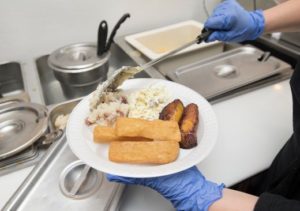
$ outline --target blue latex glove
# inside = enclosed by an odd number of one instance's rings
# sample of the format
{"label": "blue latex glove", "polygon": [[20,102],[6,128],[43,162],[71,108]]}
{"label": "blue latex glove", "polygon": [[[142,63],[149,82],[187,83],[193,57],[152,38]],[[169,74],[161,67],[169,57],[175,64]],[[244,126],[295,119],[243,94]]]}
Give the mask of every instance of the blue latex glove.
{"label": "blue latex glove", "polygon": [[246,11],[241,5],[234,0],[225,0],[217,6],[214,10],[212,15],[208,19],[205,24],[205,28],[215,30],[210,36],[207,40],[207,42],[215,41],[216,40],[228,42],[239,42],[247,40],[254,40],[260,36],[264,32],[265,22],[262,10],[258,10],[250,12]]}
{"label": "blue latex glove", "polygon": [[175,174],[166,176],[150,178],[134,178],[122,177],[111,175],[107,175],[107,180],[112,181],[119,182],[127,184],[134,184],[146,186],[151,188],[155,190],[172,202],[173,206],[178,210],[192,211],[190,210],[204,211],[208,210],[209,206],[214,202],[222,197],[223,184],[219,185],[206,180],[196,167],[191,168],[186,170]]}

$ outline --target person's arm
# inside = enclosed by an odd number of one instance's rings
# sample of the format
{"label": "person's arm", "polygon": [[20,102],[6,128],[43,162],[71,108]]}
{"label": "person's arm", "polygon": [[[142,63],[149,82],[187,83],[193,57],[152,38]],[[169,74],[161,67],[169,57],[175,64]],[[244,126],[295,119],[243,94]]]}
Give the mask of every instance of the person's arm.
{"label": "person's arm", "polygon": [[224,188],[224,185],[220,185],[206,180],[196,167],[191,168],[173,175],[153,178],[130,178],[111,175],[106,175],[109,181],[121,182],[127,184],[135,184],[147,186],[157,191],[166,198],[171,201],[174,206],[177,210],[224,211],[253,211],[253,210],[258,198],[255,196],[229,189]]}
{"label": "person's arm", "polygon": [[298,0],[290,0],[271,8],[264,11],[265,25],[265,32],[291,32],[300,31],[300,1]]}
{"label": "person's arm", "polygon": [[206,211],[280,211],[284,210],[293,211],[300,211],[300,201],[290,200],[278,195],[268,193],[264,193],[259,197],[241,192],[225,188],[223,184],[219,185],[207,180],[195,166],[191,168],[186,170],[172,175],[152,178],[131,178],[112,175],[107,175],[107,179],[110,181],[118,182],[135,185],[142,185],[154,189],[167,199],[170,200],[173,205],[177,210]]}
{"label": "person's arm", "polygon": [[205,27],[214,31],[207,40],[209,42],[217,40],[228,42],[240,42],[248,40],[255,40],[262,34],[265,32],[284,31],[300,31],[300,0],[290,0],[264,11],[260,10],[251,11],[247,11],[235,0],[225,0],[215,8],[212,14],[205,23]]}
{"label": "person's arm", "polygon": [[195,166],[184,171],[179,172],[175,174],[165,176],[149,178],[134,178],[122,177],[114,175],[107,175],[107,179],[110,181],[119,182],[127,184],[140,185],[146,186],[155,190],[171,202],[175,208],[179,211],[207,211],[211,204],[218,200],[222,197],[222,191],[224,188],[223,184],[219,185],[213,182],[207,180]]}
{"label": "person's arm", "polygon": [[253,211],[256,203],[257,203],[258,197],[238,191],[233,190],[229,189],[224,189],[223,192],[223,197],[215,202],[209,207],[209,211]]}

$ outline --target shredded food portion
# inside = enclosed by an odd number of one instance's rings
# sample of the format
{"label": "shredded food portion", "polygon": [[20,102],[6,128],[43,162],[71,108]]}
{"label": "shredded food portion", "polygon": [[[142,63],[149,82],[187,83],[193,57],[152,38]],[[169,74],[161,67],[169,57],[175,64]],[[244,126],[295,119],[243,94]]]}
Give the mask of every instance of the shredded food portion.
{"label": "shredded food portion", "polygon": [[128,115],[129,109],[129,105],[127,99],[127,97],[119,92],[106,92],[101,99],[101,101],[95,109],[91,110],[86,122],[87,125],[91,125],[97,123],[98,125],[107,126],[113,126],[118,116],[119,117],[125,117]]}
{"label": "shredded food portion", "polygon": [[96,101],[95,96],[93,96],[90,102],[92,106],[97,101],[98,101],[97,105],[93,110],[90,106],[90,113],[86,120],[86,124],[89,125],[97,124],[103,126],[114,126],[117,117],[122,117],[139,118],[149,120],[154,120],[159,118],[159,114],[164,107],[170,102],[170,94],[166,90],[164,86],[152,86],[136,91],[130,94],[125,95],[125,93],[117,92],[107,92],[103,93],[99,103],[99,97]]}
{"label": "shredded food portion", "polygon": [[159,114],[166,104],[170,102],[170,95],[166,90],[164,87],[158,86],[156,87],[151,87],[143,89],[140,90],[133,93],[129,96],[129,112],[128,117],[135,118],[140,118],[148,120],[152,120],[157,119],[159,118]]}
{"label": "shredded food portion", "polygon": [[64,130],[67,124],[68,118],[69,118],[69,114],[65,115],[62,114],[58,116],[55,120],[54,125],[56,129],[59,129]]}
{"label": "shredded food portion", "polygon": [[90,110],[94,110],[103,100],[103,96],[108,92],[115,92],[119,86],[123,84],[124,81],[130,78],[131,78],[137,73],[143,70],[141,67],[137,66],[138,67],[123,66],[123,67],[115,71],[112,76],[106,81],[99,85],[95,91],[93,92],[92,97],[90,101]]}

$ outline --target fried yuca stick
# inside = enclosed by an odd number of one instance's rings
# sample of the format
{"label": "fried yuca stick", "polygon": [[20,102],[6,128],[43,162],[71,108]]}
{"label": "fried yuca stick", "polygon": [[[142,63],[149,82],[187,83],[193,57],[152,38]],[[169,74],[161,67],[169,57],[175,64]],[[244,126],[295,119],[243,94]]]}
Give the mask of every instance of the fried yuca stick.
{"label": "fried yuca stick", "polygon": [[153,141],[151,142],[111,142],[109,150],[109,160],[120,163],[125,163],[146,164],[164,164],[169,163],[177,159],[179,152],[179,143],[172,141]]}
{"label": "fried yuca stick", "polygon": [[95,143],[105,143],[115,141],[151,141],[153,140],[141,137],[120,137],[116,135],[115,134],[115,129],[111,127],[100,126],[98,125],[94,128],[93,135],[93,139]]}
{"label": "fried yuca stick", "polygon": [[177,122],[175,121],[152,120],[152,121],[141,119],[136,118],[132,118],[118,117],[115,126],[115,131],[117,136],[136,137],[143,137],[155,140],[164,141],[172,141],[179,142],[181,139],[181,135],[179,127]]}

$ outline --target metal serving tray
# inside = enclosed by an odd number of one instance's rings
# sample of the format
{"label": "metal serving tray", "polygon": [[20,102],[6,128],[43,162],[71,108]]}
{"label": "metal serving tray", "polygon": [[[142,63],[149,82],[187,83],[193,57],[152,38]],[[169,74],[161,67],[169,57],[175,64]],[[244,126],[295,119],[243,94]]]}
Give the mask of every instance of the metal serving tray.
{"label": "metal serving tray", "polygon": [[[0,176],[7,174],[12,172],[32,165],[38,162],[42,157],[45,153],[45,149],[38,150],[37,144],[34,144],[24,150],[9,157],[4,159],[0,159]],[[17,105],[21,103],[27,102],[31,102],[30,101],[29,95],[25,92],[22,91],[17,94],[0,98],[0,110],[7,107],[11,106],[15,104]]]}
{"label": "metal serving tray", "polygon": [[55,122],[56,118],[60,115],[65,115],[70,114],[74,107],[79,103],[82,98],[76,98],[78,99],[71,100],[63,103],[57,104],[54,106],[50,106],[49,119],[49,126],[51,130],[55,130]]}
{"label": "metal serving tray", "polygon": [[[184,67],[182,66],[193,64],[197,62],[208,60],[211,58],[219,57],[220,53],[226,53],[232,50],[242,47],[242,44],[230,43],[225,43],[224,45],[223,52],[219,52],[218,54],[205,50],[205,52],[201,52],[196,56],[193,54],[196,52],[191,52],[182,56],[178,55],[171,60],[169,59],[160,63],[160,71],[159,71],[157,66],[151,67],[145,71],[153,78],[166,79],[166,77],[161,72],[170,73],[170,71],[174,71],[179,67]],[[290,78],[293,72],[293,68],[288,68],[282,71],[278,74],[275,74],[270,77],[263,78],[262,80],[258,80],[253,83],[242,85],[238,88],[223,93],[219,95],[212,95],[215,97],[205,98],[211,103],[215,103],[244,94],[281,81],[286,80]],[[133,60],[139,65],[142,65],[150,61],[144,56],[128,43],[125,41],[123,36],[115,38],[115,43]],[[167,78],[168,79],[172,80],[171,78]]]}
{"label": "metal serving tray", "polygon": [[[69,170],[70,165],[78,163],[78,159],[71,151],[64,136],[63,138],[50,147],[48,154],[44,158],[34,169],[4,207],[3,210],[22,210],[26,211],[29,210],[33,211],[38,210],[50,211],[57,210],[108,210],[116,210],[123,189],[122,185],[115,183],[111,183],[107,181],[103,173],[94,171],[90,171],[90,174],[80,188],[78,194],[85,194],[84,198],[78,199],[75,197],[66,196],[63,192],[60,183],[66,183],[67,188],[72,185],[72,180],[79,176],[77,171],[68,177],[67,176],[65,181],[61,181],[62,175],[64,172]],[[89,191],[89,188],[93,188],[94,185],[96,188],[93,192],[86,194],[85,191]],[[96,176],[100,178],[97,180],[92,179]]]}
{"label": "metal serving tray", "polygon": [[[145,70],[152,78],[156,78],[165,79],[165,75],[170,71],[180,66],[185,65],[204,59],[208,58],[217,54],[219,54],[233,47],[240,46],[239,44],[225,45],[222,43],[217,43],[217,44],[198,49],[178,55],[175,55],[165,60],[160,62],[149,68]],[[123,36],[115,38],[115,43],[121,48],[139,65],[145,64],[151,60],[148,58],[135,48],[128,43],[125,39],[126,36]]]}
{"label": "metal serving tray", "polygon": [[[68,146],[65,134],[58,139],[51,145],[47,153],[37,166],[33,170],[16,192],[6,204],[3,210],[47,210],[51,211],[56,210],[113,210],[118,210],[119,200],[124,189],[124,185],[113,183],[107,181],[105,175],[101,172],[91,169],[87,172],[86,179],[80,185],[76,194],[71,194],[72,188],[77,185],[78,181],[83,173],[85,164],[74,155]],[[54,123],[57,116],[69,114],[81,99],[76,99],[53,106],[49,106],[49,123],[51,132],[55,130]]]}
{"label": "metal serving tray", "polygon": [[264,52],[253,47],[247,46],[245,47],[237,48],[202,61],[196,62],[189,65],[183,66],[167,73],[167,77],[174,81],[185,85],[193,89],[209,99],[215,97],[260,80],[264,79],[291,69],[290,65],[272,56],[271,56],[265,61],[259,61]]}

